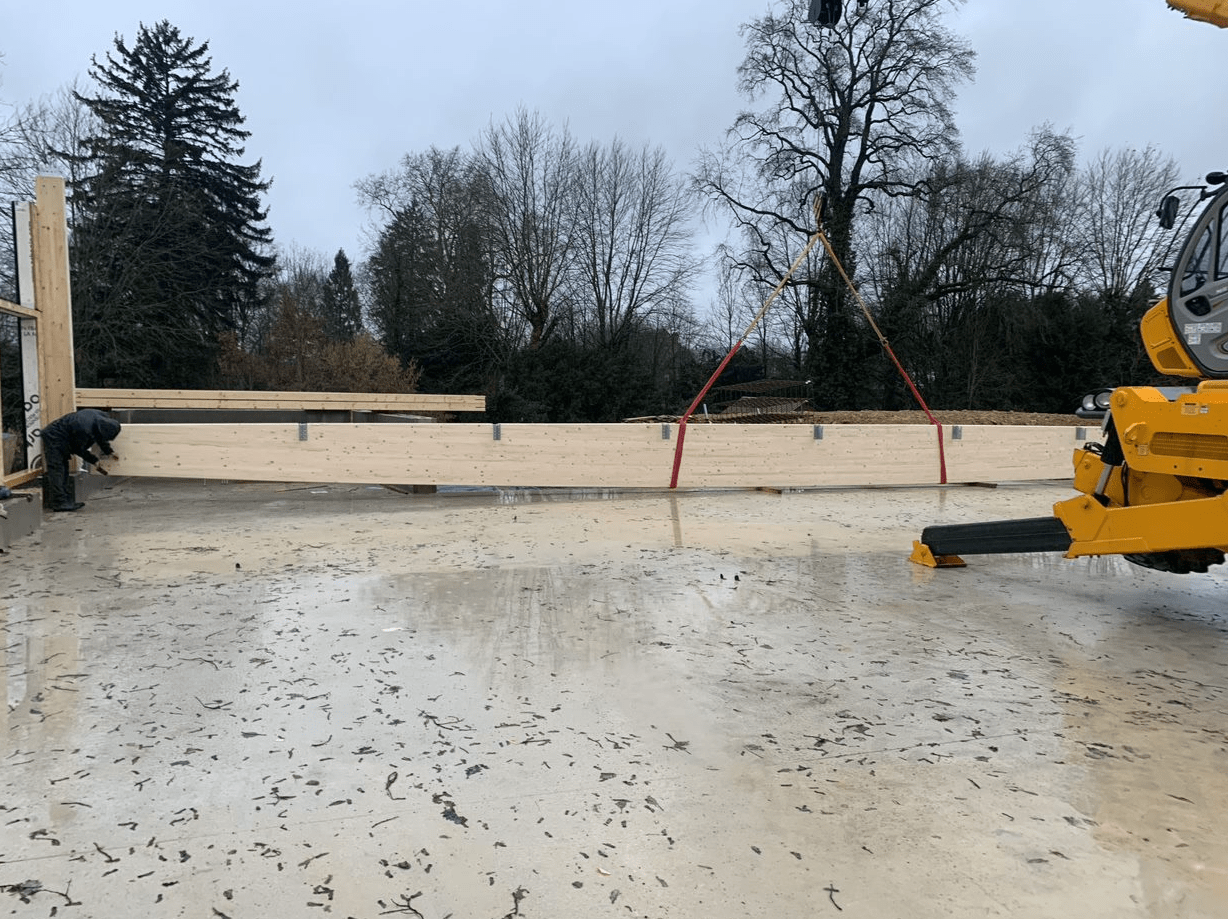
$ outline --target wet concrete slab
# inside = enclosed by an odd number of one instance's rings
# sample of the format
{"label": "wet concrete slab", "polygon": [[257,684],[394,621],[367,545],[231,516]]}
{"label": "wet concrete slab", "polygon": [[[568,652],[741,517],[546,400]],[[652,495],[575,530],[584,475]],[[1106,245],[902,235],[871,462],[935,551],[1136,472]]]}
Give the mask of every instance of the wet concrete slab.
{"label": "wet concrete slab", "polygon": [[965,570],[929,571],[905,561],[913,539],[926,524],[1040,515],[1069,492],[1064,486],[637,494],[519,492],[422,496],[352,486],[202,485],[125,480],[92,497],[82,513],[54,515],[0,560],[0,632],[7,696],[0,720],[0,912],[20,916],[194,916],[641,917],[988,916],[1191,917],[1228,915],[1228,628],[1224,574],[1168,576],[1111,559],[1069,561],[1044,555],[977,558]]}

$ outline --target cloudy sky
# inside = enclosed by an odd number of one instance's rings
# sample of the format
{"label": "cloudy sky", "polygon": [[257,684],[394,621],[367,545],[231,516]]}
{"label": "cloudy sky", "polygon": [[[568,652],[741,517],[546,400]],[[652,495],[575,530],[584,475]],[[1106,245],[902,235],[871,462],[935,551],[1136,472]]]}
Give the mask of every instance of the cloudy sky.
{"label": "cloudy sky", "polygon": [[[462,5],[418,0],[329,2],[294,1],[70,0],[52,10],[43,2],[5,2],[0,12],[0,103],[33,101],[86,74],[91,55],[104,56],[117,32],[131,42],[139,24],[169,18],[186,36],[209,43],[215,69],[227,68],[240,85],[237,100],[251,133],[247,160],[259,158],[274,183],[269,199],[271,224],[278,244],[305,246],[330,256],[342,246],[355,262],[365,254],[364,216],[351,189],[355,179],[393,167],[404,153],[469,144],[491,121],[502,121],[519,106],[538,111],[582,141],[622,139],[664,146],[680,169],[690,168],[697,147],[718,141],[743,102],[736,92],[736,69],[744,52],[738,25],[768,9],[768,0],[624,0],[619,4],[560,0],[470,0]],[[1175,157],[1189,178],[1228,166],[1228,122],[1212,95],[1222,82],[1218,64],[1228,56],[1228,32],[1184,19],[1161,0],[969,0],[947,21],[978,52],[977,82],[963,89],[957,106],[960,129],[969,152],[1017,150],[1032,127],[1045,123],[1078,136],[1085,156],[1106,148],[1154,146]]]}

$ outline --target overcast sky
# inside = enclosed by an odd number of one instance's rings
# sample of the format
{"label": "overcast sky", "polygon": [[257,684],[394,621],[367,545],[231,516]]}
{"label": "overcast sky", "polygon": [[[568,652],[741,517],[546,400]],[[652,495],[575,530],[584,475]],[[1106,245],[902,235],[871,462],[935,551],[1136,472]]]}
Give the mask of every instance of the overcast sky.
{"label": "overcast sky", "polygon": [[[186,36],[209,43],[215,71],[225,68],[241,85],[236,99],[251,133],[245,162],[262,159],[264,177],[273,179],[269,219],[278,245],[298,244],[331,256],[340,247],[355,261],[365,256],[364,214],[355,201],[353,181],[393,167],[404,153],[468,145],[492,120],[501,121],[521,106],[538,111],[582,141],[613,139],[664,146],[681,170],[689,169],[698,146],[717,142],[743,102],[736,92],[736,69],[744,53],[738,25],[768,10],[767,0],[624,0],[619,4],[560,0],[470,0],[466,3],[279,0],[159,0],[72,0],[60,5],[10,0],[0,10],[0,102],[19,104],[39,99],[79,76],[85,80],[91,55],[105,56],[117,31],[130,43],[139,25],[167,18]],[[1217,98],[1228,47],[1228,32],[1185,19],[1160,0],[970,0],[947,20],[978,54],[976,83],[963,87],[957,107],[960,130],[968,152],[1006,153],[1020,147],[1033,127],[1045,123],[1075,134],[1086,157],[1106,148],[1154,146],[1175,157],[1188,178],[1228,167],[1228,121]]]}

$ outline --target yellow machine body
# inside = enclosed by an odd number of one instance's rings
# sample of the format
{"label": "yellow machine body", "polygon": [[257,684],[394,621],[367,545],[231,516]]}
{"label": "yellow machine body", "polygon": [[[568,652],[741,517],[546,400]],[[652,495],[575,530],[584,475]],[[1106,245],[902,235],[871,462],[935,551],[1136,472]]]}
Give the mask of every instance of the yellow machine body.
{"label": "yellow machine body", "polygon": [[1153,365],[1160,372],[1169,376],[1198,378],[1202,375],[1187,353],[1183,343],[1176,333],[1168,307],[1168,300],[1163,300],[1145,314],[1140,325],[1140,331],[1144,346]]}
{"label": "yellow machine body", "polygon": [[[1071,557],[1118,554],[1137,564],[1175,573],[1202,571],[1228,557],[1228,172],[1209,172],[1196,202],[1202,206],[1170,268],[1168,296],[1147,312],[1140,324],[1141,339],[1158,373],[1186,382],[1180,387],[1125,386],[1112,390],[1105,420],[1105,441],[1074,452],[1074,487],[1079,496],[1055,504],[1052,517],[927,527],[915,545],[911,560],[934,568],[962,564],[961,554],[1057,551]],[[1168,0],[1170,6],[1197,20],[1228,28],[1228,0]],[[1164,229],[1174,230],[1182,202],[1170,191],[1156,212]]]}
{"label": "yellow machine body", "polygon": [[[964,564],[961,555],[996,552],[1061,551],[1069,558],[1117,554],[1141,565],[1175,573],[1203,571],[1228,556],[1228,379],[1203,380],[1175,392],[1148,386],[1122,387],[1112,391],[1105,443],[1075,451],[1073,486],[1080,495],[1053,505],[1054,520],[1047,519],[930,527],[915,544],[910,560],[929,567],[952,567]],[[1197,378],[1200,374],[1164,300],[1144,317],[1139,330],[1156,369],[1169,376]]]}
{"label": "yellow machine body", "polygon": [[1098,452],[1085,449],[1074,452],[1074,488],[1083,495],[1055,504],[1054,515],[1064,523],[1072,540],[1067,557],[1112,554],[1145,555],[1156,553],[1215,550],[1228,551],[1228,382],[1204,380],[1195,390],[1172,399],[1153,387],[1122,387],[1113,392],[1111,409],[1125,461],[1119,465],[1107,465]]}

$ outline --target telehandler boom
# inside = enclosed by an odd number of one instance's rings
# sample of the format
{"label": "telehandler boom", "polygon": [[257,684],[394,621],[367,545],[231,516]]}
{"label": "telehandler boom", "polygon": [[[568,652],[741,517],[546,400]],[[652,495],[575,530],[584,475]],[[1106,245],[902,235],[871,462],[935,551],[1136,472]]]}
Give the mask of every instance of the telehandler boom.
{"label": "telehandler boom", "polygon": [[1228,28],[1228,0],[1168,0],[1169,6],[1183,12],[1190,18],[1210,23],[1223,28]]}

